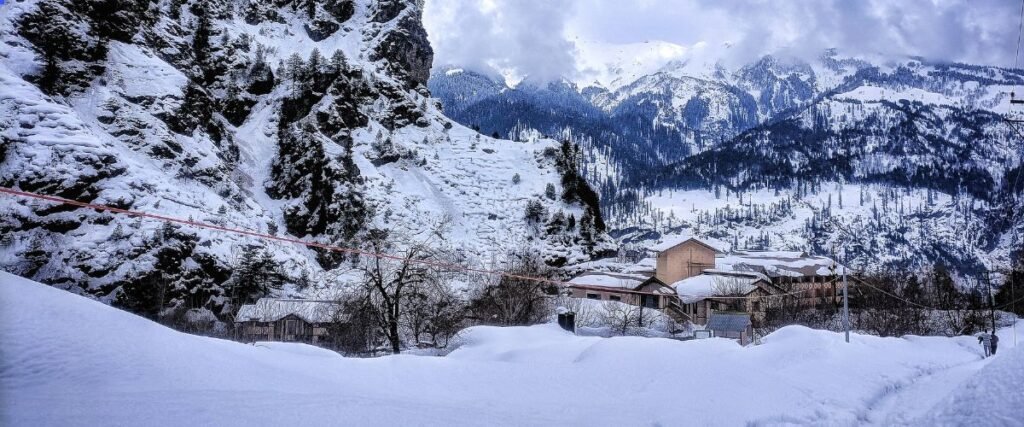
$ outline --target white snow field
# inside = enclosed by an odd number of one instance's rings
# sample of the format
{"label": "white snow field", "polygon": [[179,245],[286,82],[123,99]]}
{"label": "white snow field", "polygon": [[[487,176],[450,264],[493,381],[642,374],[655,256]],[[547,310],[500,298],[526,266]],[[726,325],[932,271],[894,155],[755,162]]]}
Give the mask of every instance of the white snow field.
{"label": "white snow field", "polygon": [[[740,425],[1024,425],[1024,352],[1014,346],[1010,330],[1003,330],[1000,355],[983,361],[974,337],[925,337],[889,338],[855,335],[847,345],[839,334],[789,326],[765,338],[763,345],[744,347],[725,339],[686,341],[635,337],[605,338],[572,336],[551,325],[506,328],[478,327],[465,330],[462,346],[446,357],[401,355],[374,359],[345,358],[326,350],[295,344],[245,344],[184,334],[92,300],[0,272],[0,426],[90,425],[219,425],[607,425],[611,426]],[[1024,322],[1016,330],[1024,337]]]}

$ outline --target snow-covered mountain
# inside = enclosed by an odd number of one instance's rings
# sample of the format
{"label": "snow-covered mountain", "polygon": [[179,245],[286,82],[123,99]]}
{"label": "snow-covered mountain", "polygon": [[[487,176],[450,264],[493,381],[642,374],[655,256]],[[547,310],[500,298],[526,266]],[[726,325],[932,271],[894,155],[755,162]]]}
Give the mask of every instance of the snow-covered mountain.
{"label": "snow-covered mountain", "polygon": [[[506,108],[511,88],[496,88],[473,103],[463,103],[452,117],[490,132],[534,130],[579,142],[584,148],[586,177],[598,186],[613,235],[625,246],[658,240],[663,234],[695,234],[725,241],[738,248],[798,249],[849,257],[849,264],[864,268],[895,267],[914,269],[941,262],[965,276],[1005,266],[1019,249],[1024,222],[1019,214],[1021,185],[1014,185],[1021,170],[1021,142],[1000,116],[1007,111],[1009,92],[1024,81],[1024,71],[966,64],[937,63],[916,58],[852,58],[830,49],[812,61],[769,55],[736,69],[698,67],[684,59],[668,62],[658,70],[610,88],[600,85],[577,88],[586,105],[562,108],[568,96],[555,97],[543,92],[520,92],[514,108]],[[443,74],[432,77],[430,87],[448,86],[447,93],[459,93]],[[594,132],[595,123],[620,132]]]}
{"label": "snow-covered mountain", "polygon": [[[420,21],[421,2],[392,0],[312,0],[117,1],[28,0],[7,2],[0,11],[0,186],[343,246],[357,246],[371,228],[409,234],[449,217],[452,226],[446,237],[471,262],[489,261],[520,245],[534,246],[552,264],[579,262],[606,248],[596,200],[581,201],[575,193],[554,197],[561,182],[571,182],[577,192],[573,161],[553,139],[530,138],[511,141],[486,137],[445,117],[425,87],[433,56]],[[282,292],[299,294],[320,275],[345,263],[342,255],[226,234],[6,196],[0,198],[0,269],[93,296],[148,315],[164,305],[229,312],[226,302],[232,273],[243,255],[257,253],[282,265],[292,284]],[[552,231],[533,224],[555,215],[597,219]]]}

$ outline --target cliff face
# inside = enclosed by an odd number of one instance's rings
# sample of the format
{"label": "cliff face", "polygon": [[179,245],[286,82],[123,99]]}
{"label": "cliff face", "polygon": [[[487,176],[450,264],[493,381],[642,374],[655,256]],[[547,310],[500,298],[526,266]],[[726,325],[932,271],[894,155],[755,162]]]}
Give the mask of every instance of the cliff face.
{"label": "cliff face", "polygon": [[[601,236],[570,230],[546,233],[524,215],[528,204],[544,213],[581,216],[582,205],[546,197],[548,187],[560,185],[555,141],[538,139],[518,143],[488,138],[446,119],[425,87],[433,55],[420,21],[421,4],[409,1],[233,1],[225,0],[93,1],[49,0],[10,2],[0,12],[0,186],[345,246],[359,246],[369,230],[416,231],[441,218],[452,218],[448,239],[463,249],[467,258],[488,258],[514,244],[533,245],[553,263],[579,261],[600,249]],[[176,309],[207,310],[218,316],[231,312],[240,267],[255,260],[283,267],[283,294],[303,294],[324,274],[347,261],[334,254],[202,230],[5,196],[0,201],[0,269],[90,295],[150,316]]]}

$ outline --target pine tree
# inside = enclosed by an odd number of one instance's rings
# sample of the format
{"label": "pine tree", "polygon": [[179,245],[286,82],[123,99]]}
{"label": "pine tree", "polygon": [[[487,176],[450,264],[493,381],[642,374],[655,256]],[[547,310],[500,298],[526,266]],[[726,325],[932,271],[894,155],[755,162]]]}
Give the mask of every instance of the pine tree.
{"label": "pine tree", "polygon": [[325,61],[318,48],[314,48],[311,53],[306,65],[305,74],[308,78],[312,78],[323,72],[323,68],[325,65]]}
{"label": "pine tree", "polygon": [[338,76],[345,73],[348,67],[346,58],[342,50],[339,49],[334,51],[331,57],[330,62],[330,66],[334,75]]}
{"label": "pine tree", "polygon": [[273,259],[269,253],[260,247],[248,246],[243,249],[239,259],[236,263],[229,281],[231,293],[232,304],[236,306],[251,303],[258,299],[269,295],[273,290],[280,289],[284,281],[284,276],[278,263]]}
{"label": "pine tree", "polygon": [[579,222],[579,236],[582,243],[588,252],[592,252],[595,245],[595,230],[593,217],[588,210],[584,210]]}
{"label": "pine tree", "polygon": [[549,199],[550,200],[555,200],[557,196],[556,191],[554,184],[550,183],[548,183],[545,188],[545,197]]}
{"label": "pine tree", "polygon": [[560,210],[552,214],[547,224],[547,233],[550,235],[559,234],[564,228],[566,219],[564,213]]}
{"label": "pine tree", "polygon": [[304,79],[305,64],[301,56],[297,53],[293,53],[286,61],[286,76],[290,78],[294,81],[300,81]]}
{"label": "pine tree", "polygon": [[212,26],[206,4],[201,1],[195,11],[196,17],[196,28],[193,34],[192,50],[197,64],[202,68],[206,68],[208,59],[209,61],[211,54],[210,40],[212,33]]}

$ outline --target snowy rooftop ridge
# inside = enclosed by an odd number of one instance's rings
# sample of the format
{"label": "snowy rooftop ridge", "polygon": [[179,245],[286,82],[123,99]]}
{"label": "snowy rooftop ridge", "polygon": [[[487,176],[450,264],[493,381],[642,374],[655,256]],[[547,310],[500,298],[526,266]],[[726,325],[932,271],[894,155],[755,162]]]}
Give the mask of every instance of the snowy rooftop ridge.
{"label": "snowy rooftop ridge", "polygon": [[714,239],[705,239],[686,234],[680,234],[682,235],[669,236],[662,239],[661,242],[650,247],[649,250],[657,252],[661,252],[672,248],[676,246],[691,240],[708,247],[718,252],[722,252],[722,247],[729,247]]}
{"label": "snowy rooftop ridge", "polygon": [[810,256],[802,252],[780,251],[738,251],[716,257],[716,268],[721,270],[755,272],[764,274],[771,277],[790,276],[825,276],[835,274],[842,274],[846,268],[833,259],[825,256]]}
{"label": "snowy rooftop ridge", "polygon": [[759,287],[755,284],[763,279],[755,276],[730,274],[712,273],[706,272],[703,274],[691,277],[676,282],[672,285],[683,304],[691,304],[716,295],[737,292],[745,295]]}
{"label": "snowy rooftop ridge", "polygon": [[603,272],[587,272],[570,280],[568,283],[578,286],[587,286],[611,288],[624,289],[634,289],[645,281],[649,279],[650,275],[638,274],[630,274]]}
{"label": "snowy rooftop ridge", "polygon": [[260,322],[273,322],[290,315],[295,315],[309,323],[324,323],[332,321],[338,309],[338,305],[331,301],[304,300],[267,298],[261,298],[254,304],[246,304],[240,308],[236,317],[236,322],[245,322],[249,321]]}

